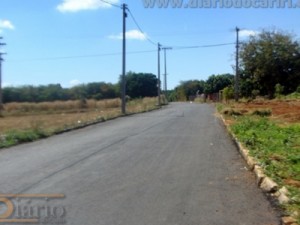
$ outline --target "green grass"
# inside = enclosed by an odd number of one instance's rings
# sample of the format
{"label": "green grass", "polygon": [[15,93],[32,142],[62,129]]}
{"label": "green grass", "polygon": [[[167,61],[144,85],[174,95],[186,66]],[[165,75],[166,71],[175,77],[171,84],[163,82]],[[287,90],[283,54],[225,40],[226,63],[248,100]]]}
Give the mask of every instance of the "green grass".
{"label": "green grass", "polygon": [[0,148],[3,148],[19,144],[23,143],[30,142],[43,138],[48,137],[50,134],[42,130],[38,129],[29,129],[27,130],[21,130],[23,131],[17,130],[12,130],[8,132],[4,135],[2,135],[0,143]]}
{"label": "green grass", "polygon": [[300,99],[300,93],[296,92],[293,93],[287,96],[284,97],[287,99]]}
{"label": "green grass", "polygon": [[258,109],[254,111],[253,110],[252,115],[256,116],[267,117],[268,117],[272,115],[272,111],[269,109]]}
{"label": "green grass", "polygon": [[[250,154],[255,157],[264,169],[267,175],[276,181],[280,185],[285,185],[285,180],[291,179],[293,180],[300,181],[300,125],[291,125],[282,127],[271,121],[267,118],[263,118],[258,116],[243,116],[236,119],[236,123],[230,126],[232,131],[236,135],[241,142],[245,144],[250,151]],[[292,200],[294,200],[288,205],[284,206],[287,210],[300,212],[300,189],[292,186],[287,186],[290,191]]]}
{"label": "green grass", "polygon": [[217,103],[216,106],[217,111],[220,112],[224,109],[225,105],[224,107],[224,104],[220,103]]}

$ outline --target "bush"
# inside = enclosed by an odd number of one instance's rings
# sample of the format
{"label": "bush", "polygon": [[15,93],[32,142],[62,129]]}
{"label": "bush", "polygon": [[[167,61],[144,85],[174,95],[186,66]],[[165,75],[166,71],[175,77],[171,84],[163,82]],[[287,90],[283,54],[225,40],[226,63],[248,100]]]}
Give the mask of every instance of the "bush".
{"label": "bush", "polygon": [[252,90],[251,95],[252,93],[252,97],[255,99],[258,95],[259,97],[260,91],[259,90]]}
{"label": "bush", "polygon": [[230,108],[226,108],[222,110],[222,114],[230,116],[241,116],[244,114],[240,111],[237,111]]}
{"label": "bush", "polygon": [[264,109],[260,110],[256,110],[251,114],[254,115],[255,115],[263,117],[267,117],[272,115],[272,111],[268,109]]}
{"label": "bush", "polygon": [[284,91],[284,86],[282,86],[282,85],[278,83],[278,84],[275,85],[275,97],[277,97],[277,98],[282,96],[282,95]]}
{"label": "bush", "polygon": [[225,99],[227,101],[234,98],[234,90],[232,86],[230,86],[223,89],[224,100]]}

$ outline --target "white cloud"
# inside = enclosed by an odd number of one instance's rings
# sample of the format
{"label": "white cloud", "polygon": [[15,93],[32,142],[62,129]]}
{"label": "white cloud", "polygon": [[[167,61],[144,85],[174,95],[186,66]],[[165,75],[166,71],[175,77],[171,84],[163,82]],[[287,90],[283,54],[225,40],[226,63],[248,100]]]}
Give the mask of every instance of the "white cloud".
{"label": "white cloud", "polygon": [[7,20],[0,20],[0,31],[1,33],[3,29],[7,29],[14,30],[15,28],[11,21]]}
{"label": "white cloud", "polygon": [[[143,33],[138,30],[131,30],[126,32],[126,38],[128,39],[135,40],[139,40],[143,41],[147,39],[147,34]],[[121,32],[120,34],[116,35],[111,35],[107,38],[113,39],[123,40],[123,36]]]}
{"label": "white cloud", "polygon": [[250,30],[241,30],[240,33],[240,37],[245,38],[243,37],[255,36],[260,33],[258,31]]}
{"label": "white cloud", "polygon": [[[101,8],[109,8],[112,6],[100,0],[63,0],[63,2],[57,6],[57,10],[58,10],[61,12],[77,12],[83,10],[95,10]],[[116,4],[120,1],[118,0],[105,0],[108,2],[114,4]]]}
{"label": "white cloud", "polygon": [[80,84],[81,82],[79,80],[75,79],[70,81],[70,86],[72,87]]}

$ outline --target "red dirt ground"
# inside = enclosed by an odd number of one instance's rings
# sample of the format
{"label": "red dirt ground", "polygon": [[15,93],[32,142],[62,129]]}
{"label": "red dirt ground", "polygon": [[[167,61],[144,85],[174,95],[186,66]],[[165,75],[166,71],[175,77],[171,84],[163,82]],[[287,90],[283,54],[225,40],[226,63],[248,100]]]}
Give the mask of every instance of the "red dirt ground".
{"label": "red dirt ground", "polygon": [[300,123],[300,100],[256,100],[251,102],[245,103],[240,103],[236,104],[234,108],[241,110],[253,111],[257,109],[267,109],[271,110],[273,119],[289,123]]}

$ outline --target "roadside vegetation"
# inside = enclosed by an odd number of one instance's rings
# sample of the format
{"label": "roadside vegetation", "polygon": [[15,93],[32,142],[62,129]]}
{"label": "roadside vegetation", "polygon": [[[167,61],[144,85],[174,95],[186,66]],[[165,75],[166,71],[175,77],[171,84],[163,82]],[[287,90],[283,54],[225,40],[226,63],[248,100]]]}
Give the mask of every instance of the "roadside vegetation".
{"label": "roadside vegetation", "polygon": [[[296,99],[285,102],[276,99],[274,100],[254,100],[243,103],[236,103],[232,102],[227,104],[218,104],[217,109],[223,114],[225,119],[230,125],[230,129],[244,146],[250,151],[250,155],[253,156],[264,170],[266,174],[282,187],[287,187],[289,191],[290,203],[281,206],[290,214],[294,215],[300,223],[300,110],[300,101]],[[289,104],[289,109],[285,106]]]}

